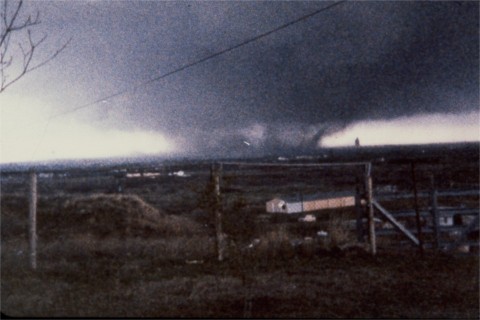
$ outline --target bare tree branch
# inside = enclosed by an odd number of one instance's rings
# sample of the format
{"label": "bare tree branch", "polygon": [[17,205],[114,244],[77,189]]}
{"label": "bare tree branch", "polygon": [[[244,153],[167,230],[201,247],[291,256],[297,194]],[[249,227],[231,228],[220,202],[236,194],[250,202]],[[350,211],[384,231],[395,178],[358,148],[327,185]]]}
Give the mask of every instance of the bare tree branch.
{"label": "bare tree branch", "polygon": [[[13,11],[9,14],[8,0],[3,0],[2,12],[0,12],[1,23],[0,42],[0,93],[4,91],[6,88],[20,80],[24,75],[37,69],[45,65],[57,57],[67,46],[71,40],[70,39],[52,54],[43,60],[34,64],[34,57],[38,47],[46,40],[47,36],[46,34],[39,40],[35,41],[33,37],[31,28],[41,23],[40,18],[40,13],[36,12],[35,16],[29,15],[20,22],[20,16],[23,3],[23,0],[18,1]],[[22,37],[22,32],[27,40],[23,40],[24,46],[19,40],[18,45],[21,52],[22,66],[15,76],[9,76],[7,69],[11,68],[13,61],[19,59],[20,54],[15,55],[12,51],[11,44],[12,33],[15,33],[15,37]]]}
{"label": "bare tree branch", "polygon": [[10,33],[12,29],[13,28],[17,30],[19,30],[20,26],[16,27],[13,26],[17,18],[23,3],[23,1],[19,1],[16,9],[13,15],[10,20],[9,22],[8,19],[8,15],[7,6],[8,2],[5,0],[4,3],[4,11],[3,15],[4,19],[4,25],[5,29],[2,32],[0,40],[0,44],[1,46],[4,42],[6,38]]}

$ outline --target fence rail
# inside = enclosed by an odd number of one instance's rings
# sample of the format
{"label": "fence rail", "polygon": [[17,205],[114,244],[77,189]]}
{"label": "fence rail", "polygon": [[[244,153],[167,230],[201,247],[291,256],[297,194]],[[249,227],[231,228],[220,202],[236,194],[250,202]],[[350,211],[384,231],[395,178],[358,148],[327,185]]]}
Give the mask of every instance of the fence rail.
{"label": "fence rail", "polygon": [[[457,207],[459,208],[437,209],[437,210],[440,215],[478,215],[480,212],[480,208],[467,208]],[[416,213],[415,211],[410,210],[407,210],[403,211],[399,211],[391,212],[392,215],[397,218],[406,217],[415,217]],[[431,217],[432,213],[431,212],[431,208],[430,208],[426,211],[420,211],[420,216],[425,217]]]}
{"label": "fence rail", "polygon": [[[434,189],[429,192],[418,192],[417,197],[429,198],[430,202],[427,208],[423,208],[418,210],[400,210],[391,212],[380,206],[378,202],[374,201],[376,207],[387,221],[392,224],[392,228],[380,228],[375,231],[378,236],[388,236],[398,234],[398,230],[405,235],[409,241],[424,248],[441,248],[450,250],[460,246],[479,247],[479,242],[469,239],[469,235],[479,230],[479,220],[480,209],[477,202],[475,207],[459,206],[438,206],[438,198],[443,197],[447,197],[464,198],[474,196],[479,196],[479,190],[447,190],[437,191]],[[388,201],[402,199],[414,199],[414,194],[395,194],[383,195],[376,196],[379,201]],[[399,221],[414,218],[420,218],[424,221],[417,220],[415,228],[406,226]],[[423,235],[434,235],[432,240],[421,243],[417,238]],[[463,218],[470,215],[473,219],[469,222],[463,223]],[[450,225],[440,225],[440,218],[451,218],[443,222]],[[399,242],[400,246],[406,242]],[[461,219],[456,219],[456,217],[461,217]],[[446,239],[447,235],[451,239]]]}
{"label": "fence rail", "polygon": [[[475,190],[471,189],[469,190],[451,190],[437,191],[437,197],[449,197],[470,196],[480,196],[480,190]],[[375,195],[376,198],[380,200],[387,201],[405,199],[413,199],[415,195],[407,193],[383,194],[380,193]],[[431,192],[419,192],[416,197],[423,198],[427,198],[432,196]]]}

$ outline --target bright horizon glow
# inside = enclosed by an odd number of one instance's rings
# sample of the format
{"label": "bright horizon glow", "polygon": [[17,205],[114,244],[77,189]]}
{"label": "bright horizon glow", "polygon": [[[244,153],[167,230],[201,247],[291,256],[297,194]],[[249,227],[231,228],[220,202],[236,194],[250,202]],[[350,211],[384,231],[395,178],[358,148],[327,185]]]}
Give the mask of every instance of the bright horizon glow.
{"label": "bright horizon glow", "polygon": [[343,130],[324,137],[318,144],[319,147],[334,147],[353,146],[356,138],[358,137],[361,145],[367,146],[382,145],[394,145],[417,144],[467,142],[475,142],[480,141],[480,118],[479,110],[464,114],[427,114],[410,117],[405,117],[388,120],[362,121],[351,124]]}
{"label": "bright horizon glow", "polygon": [[[55,109],[48,101],[3,93],[0,98],[0,163],[30,162],[51,160],[84,159],[154,155],[166,155],[179,154],[180,145],[188,145],[187,137],[175,137],[175,140],[157,131],[134,130],[124,130],[116,128],[104,128],[83,122],[70,116],[56,118],[46,121]],[[353,146],[356,138],[360,138],[360,144],[364,146],[373,145],[389,145],[418,144],[480,141],[480,114],[478,110],[462,114],[427,114],[410,117],[405,117],[388,120],[364,121],[353,123],[343,130],[324,137],[318,144],[319,147],[330,147]],[[265,132],[260,131],[260,139]]]}
{"label": "bright horizon glow", "polygon": [[[11,99],[0,101],[1,106],[0,137],[0,163],[9,163],[52,160],[105,158],[110,157],[150,155],[164,155],[175,151],[174,143],[159,132],[136,130],[128,131],[117,129],[109,129],[97,128],[70,118],[53,119],[48,123],[49,111],[47,107],[34,109],[30,106],[46,105],[37,100],[21,97],[7,97]],[[7,102],[13,102],[7,105]]]}
{"label": "bright horizon glow", "polygon": [[[76,124],[72,126],[60,125],[56,125],[54,130],[46,133],[41,141],[39,135],[32,140],[19,136],[12,135],[1,140],[11,140],[7,142],[2,141],[2,146],[0,156],[0,163],[8,163],[51,160],[80,159],[90,159],[129,156],[152,155],[168,154],[174,150],[173,144],[160,134],[155,132],[137,131],[128,132],[117,130],[104,130],[98,129],[82,124]],[[20,143],[14,143],[15,140]]]}

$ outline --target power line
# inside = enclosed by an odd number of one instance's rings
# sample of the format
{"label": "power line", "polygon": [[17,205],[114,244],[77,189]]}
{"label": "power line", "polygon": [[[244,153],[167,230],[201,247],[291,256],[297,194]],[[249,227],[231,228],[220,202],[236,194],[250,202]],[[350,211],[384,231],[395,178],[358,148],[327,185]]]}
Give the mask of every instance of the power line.
{"label": "power line", "polygon": [[128,89],[109,95],[91,102],[52,116],[48,120],[62,116],[94,105],[119,96],[131,91],[135,91],[137,89],[149,84],[163,79],[177,73],[202,63],[234,50],[268,36],[281,30],[307,19],[332,8],[340,4],[349,1],[347,0],[342,0],[332,4],[298,18],[297,19],[286,23],[275,28],[228,48],[217,52],[195,61],[186,64],[172,71],[157,76]]}
{"label": "power line", "polygon": [[97,104],[125,94],[128,92],[136,90],[151,83],[158,81],[177,73],[215,58],[219,56],[227,53],[254,42],[302,21],[306,20],[314,16],[330,9],[340,4],[349,1],[347,0],[341,0],[305,15],[294,20],[281,25],[273,29],[256,36],[248,39],[238,44],[219,51],[200,59],[183,65],[171,71],[152,78],[136,85],[131,88],[124,90],[105,96],[94,101],[57,114],[51,115],[46,119],[46,124],[37,147],[32,154],[32,158],[38,148],[41,144],[51,120],[92,106]]}

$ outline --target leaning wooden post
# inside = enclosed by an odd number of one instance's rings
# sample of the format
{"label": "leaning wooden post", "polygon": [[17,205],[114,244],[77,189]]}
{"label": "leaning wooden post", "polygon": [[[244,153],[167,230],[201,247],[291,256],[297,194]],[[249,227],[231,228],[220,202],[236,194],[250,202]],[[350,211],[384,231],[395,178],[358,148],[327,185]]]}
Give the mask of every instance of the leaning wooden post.
{"label": "leaning wooden post", "polygon": [[368,220],[369,228],[369,235],[370,247],[372,255],[376,255],[376,246],[375,223],[374,219],[373,196],[372,184],[371,169],[371,163],[367,163],[365,167],[365,180],[367,195]]}
{"label": "leaning wooden post", "polygon": [[431,184],[432,188],[431,193],[431,212],[433,221],[432,226],[433,226],[434,238],[434,247],[437,251],[438,250],[440,246],[439,240],[438,209],[437,191],[435,185],[434,177],[432,175],[431,180]]}
{"label": "leaning wooden post", "polygon": [[30,256],[30,264],[31,268],[35,270],[37,267],[36,253],[37,241],[36,218],[37,212],[37,175],[33,170],[30,174],[30,181],[29,204],[29,234]]}
{"label": "leaning wooden post", "polygon": [[218,165],[214,164],[212,168],[214,186],[215,202],[215,220],[216,238],[218,258],[220,262],[224,260],[225,247],[224,242],[224,237],[222,225],[222,204],[221,199],[220,184],[221,164]]}

